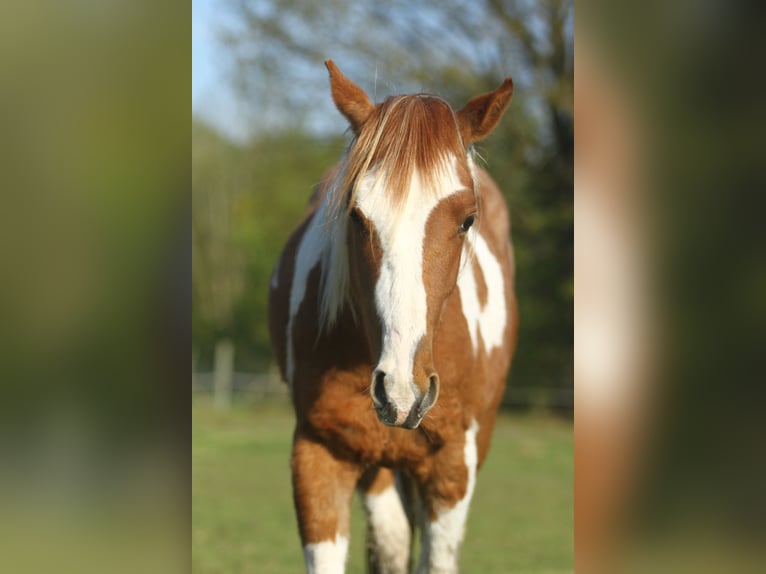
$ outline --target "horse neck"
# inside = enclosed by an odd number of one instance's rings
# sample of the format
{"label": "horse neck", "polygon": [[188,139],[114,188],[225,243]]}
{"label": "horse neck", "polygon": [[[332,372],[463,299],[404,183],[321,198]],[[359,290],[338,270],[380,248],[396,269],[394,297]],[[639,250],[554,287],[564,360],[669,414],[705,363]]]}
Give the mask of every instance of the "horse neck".
{"label": "horse neck", "polygon": [[314,217],[316,225],[320,226],[320,233],[322,240],[320,260],[322,269],[319,302],[319,324],[320,332],[327,332],[335,325],[345,307],[349,307],[352,313],[355,314],[349,292],[349,272],[348,249],[346,242],[347,230],[347,218],[340,205],[336,205],[333,186],[337,184],[337,178],[327,183],[329,187],[324,192]]}

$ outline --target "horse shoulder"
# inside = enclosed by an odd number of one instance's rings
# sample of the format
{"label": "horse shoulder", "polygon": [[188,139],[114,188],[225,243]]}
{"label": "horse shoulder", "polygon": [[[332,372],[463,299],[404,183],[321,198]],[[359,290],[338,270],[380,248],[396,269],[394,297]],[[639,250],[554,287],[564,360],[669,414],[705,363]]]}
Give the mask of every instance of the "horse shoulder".
{"label": "horse shoulder", "polygon": [[[283,379],[288,382],[288,367],[287,336],[288,330],[291,326],[291,301],[295,284],[296,266],[297,258],[317,211],[323,193],[318,185],[313,192],[303,218],[289,237],[274,267],[270,283],[268,313],[270,337],[273,351]],[[299,277],[300,281],[305,281],[306,277]],[[306,275],[300,271],[298,275]]]}

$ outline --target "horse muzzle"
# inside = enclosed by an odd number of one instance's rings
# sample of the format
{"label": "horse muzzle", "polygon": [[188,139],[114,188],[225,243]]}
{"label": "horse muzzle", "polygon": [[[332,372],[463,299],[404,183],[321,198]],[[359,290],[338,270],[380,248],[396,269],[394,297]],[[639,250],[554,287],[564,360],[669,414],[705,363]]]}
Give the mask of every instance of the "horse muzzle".
{"label": "horse muzzle", "polygon": [[425,415],[435,404],[439,393],[439,377],[435,372],[428,377],[427,390],[424,394],[414,381],[397,382],[393,376],[377,369],[373,372],[370,392],[375,411],[380,421],[386,425],[408,429],[413,429],[417,428]]}

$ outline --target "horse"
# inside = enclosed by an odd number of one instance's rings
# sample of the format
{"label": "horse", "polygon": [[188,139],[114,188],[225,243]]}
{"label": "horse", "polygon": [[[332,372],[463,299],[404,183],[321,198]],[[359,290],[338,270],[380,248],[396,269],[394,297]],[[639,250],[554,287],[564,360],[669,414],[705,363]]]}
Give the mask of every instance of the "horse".
{"label": "horse", "polygon": [[307,573],[343,573],[348,550],[350,504],[355,491],[360,491],[367,517],[368,564],[372,572],[398,574],[410,571],[414,528],[421,528],[421,548],[417,572],[445,573],[458,571],[458,553],[478,470],[486,456],[516,342],[517,310],[514,289],[514,265],[508,209],[496,184],[474,159],[473,145],[495,129],[511,99],[514,85],[509,77],[495,91],[474,97],[458,112],[440,97],[424,94],[394,96],[374,105],[366,93],[327,59],[332,99],[350,126],[351,140],[340,161],[323,176],[311,195],[305,216],[288,240],[274,268],[269,291],[269,329],[281,376],[288,383],[296,417],[291,457],[294,503]]}

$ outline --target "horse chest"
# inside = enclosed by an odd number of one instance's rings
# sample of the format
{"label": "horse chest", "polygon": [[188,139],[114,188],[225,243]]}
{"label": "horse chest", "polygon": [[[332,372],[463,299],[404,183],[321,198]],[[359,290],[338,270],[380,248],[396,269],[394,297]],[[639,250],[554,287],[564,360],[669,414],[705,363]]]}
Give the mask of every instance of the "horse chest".
{"label": "horse chest", "polygon": [[447,439],[441,430],[424,425],[420,428],[412,430],[386,426],[380,422],[370,407],[368,398],[357,393],[353,394],[343,393],[340,396],[328,390],[325,394],[320,394],[304,415],[305,423],[316,434],[333,450],[348,458],[367,465],[382,465],[397,468],[409,468],[413,467],[440,449]]}

